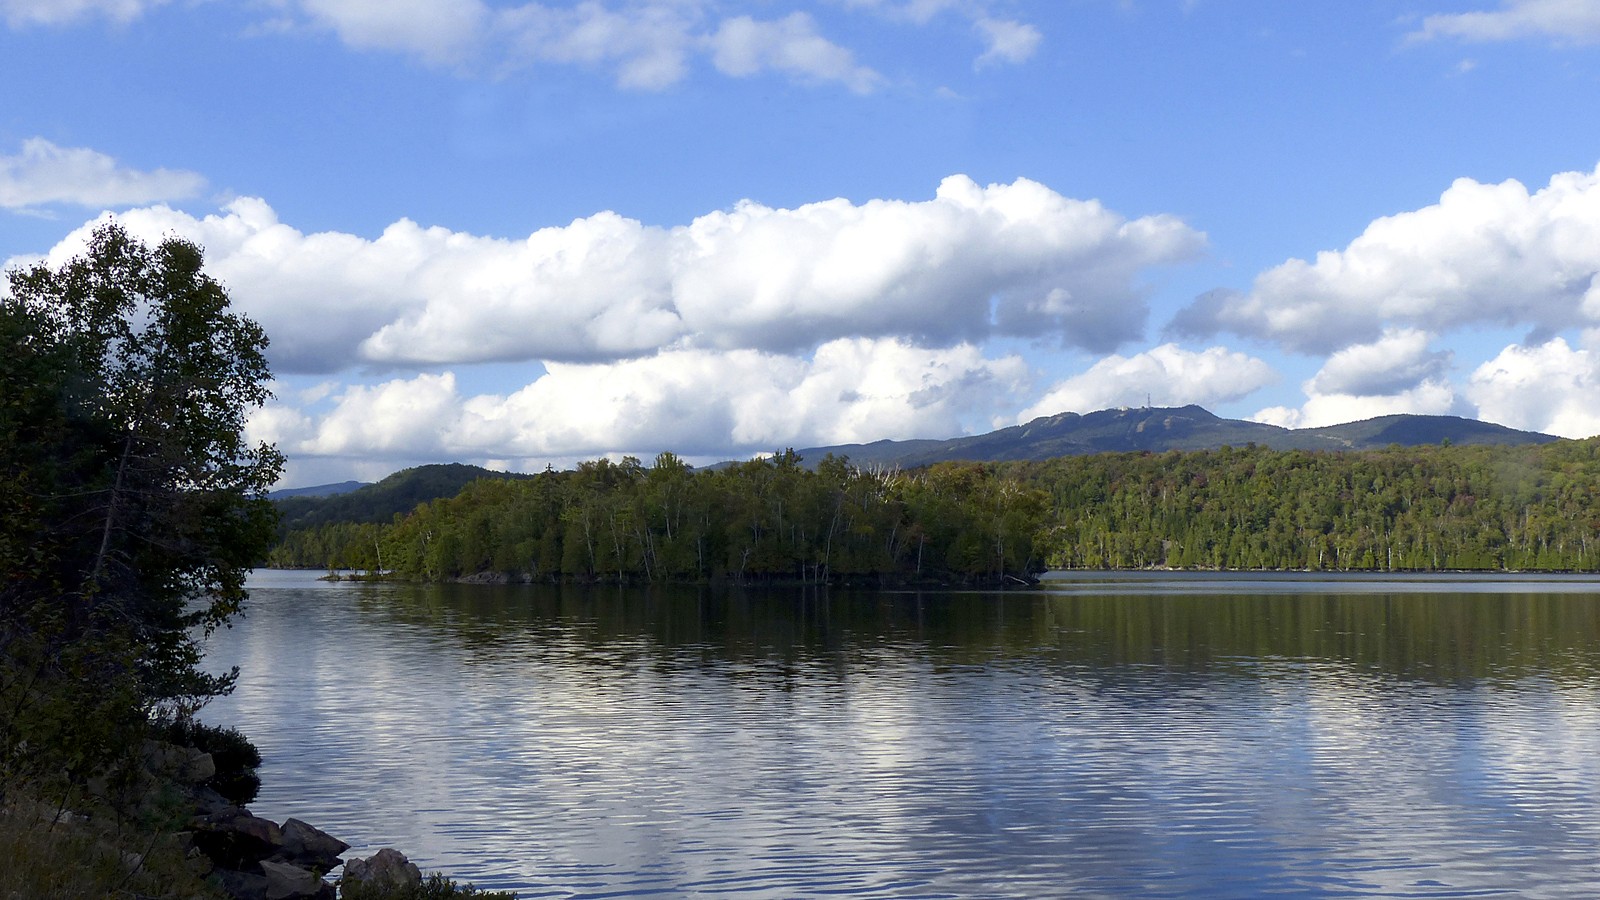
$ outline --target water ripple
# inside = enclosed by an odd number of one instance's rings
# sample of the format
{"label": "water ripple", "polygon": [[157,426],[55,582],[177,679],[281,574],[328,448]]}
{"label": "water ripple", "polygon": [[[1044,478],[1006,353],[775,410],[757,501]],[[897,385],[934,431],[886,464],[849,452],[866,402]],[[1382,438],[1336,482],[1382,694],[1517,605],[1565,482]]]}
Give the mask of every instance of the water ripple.
{"label": "water ripple", "polygon": [[248,620],[213,639],[212,663],[243,667],[239,690],[207,711],[209,719],[242,726],[267,757],[258,813],[309,819],[365,851],[398,845],[421,865],[529,897],[1351,897],[1600,896],[1600,597],[1583,593],[1450,592],[1330,594],[1321,580],[1299,594],[1236,595],[1207,584],[1202,592],[1050,593],[1031,595],[841,595],[831,599],[315,584],[276,574],[256,587]]}

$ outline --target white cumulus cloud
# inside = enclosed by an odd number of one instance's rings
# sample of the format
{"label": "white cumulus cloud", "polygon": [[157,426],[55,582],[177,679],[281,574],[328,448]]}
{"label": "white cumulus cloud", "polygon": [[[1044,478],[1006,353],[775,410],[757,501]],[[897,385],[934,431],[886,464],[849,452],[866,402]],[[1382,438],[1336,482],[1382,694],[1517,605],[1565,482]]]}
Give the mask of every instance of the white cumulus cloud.
{"label": "white cumulus cloud", "polygon": [[1558,173],[1546,187],[1532,193],[1515,180],[1489,185],[1466,179],[1457,180],[1433,206],[1377,220],[1343,250],[1320,252],[1314,261],[1295,259],[1260,274],[1248,294],[1218,290],[1195,301],[1175,318],[1170,329],[1178,334],[1205,335],[1224,330],[1278,342],[1294,349],[1325,353],[1353,343],[1372,341],[1389,327],[1415,327],[1438,333],[1477,324],[1532,327],[1553,332],[1600,322],[1600,171]]}
{"label": "white cumulus cloud", "polygon": [[1313,428],[1359,421],[1387,415],[1406,414],[1429,415],[1458,415],[1458,400],[1455,390],[1450,384],[1439,381],[1427,381],[1412,388],[1389,395],[1318,394],[1310,397],[1301,408],[1275,407],[1262,410],[1250,417],[1255,421],[1291,428]]}
{"label": "white cumulus cloud", "polygon": [[672,350],[650,357],[603,364],[549,364],[544,375],[510,394],[463,395],[452,373],[414,375],[369,386],[351,386],[335,394],[325,411],[306,410],[293,399],[274,401],[251,419],[251,439],[272,441],[295,459],[378,457],[399,461],[425,459],[514,459],[534,468],[546,461],[628,452],[647,457],[664,449],[688,455],[766,450],[897,437],[938,436],[959,433],[964,418],[991,410],[1023,387],[1030,373],[1018,357],[988,358],[971,345],[929,350],[895,340],[842,339],[822,346],[811,356],[786,356],[753,351]]}
{"label": "white cumulus cloud", "polygon": [[1477,404],[1479,418],[1513,427],[1580,439],[1600,434],[1600,406],[1593,401],[1600,393],[1600,357],[1594,349],[1600,337],[1592,332],[1586,335],[1585,347],[1575,348],[1559,337],[1534,347],[1511,345],[1472,373],[1465,394]]}
{"label": "white cumulus cloud", "polygon": [[[530,360],[579,362],[641,357],[671,346],[801,353],[845,337],[897,338],[923,346],[946,347],[1008,334],[1106,351],[1142,333],[1147,313],[1140,277],[1149,267],[1178,262],[1200,251],[1205,237],[1171,216],[1125,219],[1093,201],[1072,200],[1029,180],[985,187],[957,175],[945,180],[931,200],[826,201],[783,210],[748,201],[673,228],[649,226],[607,211],[516,239],[479,236],[400,220],[374,239],[334,232],[306,234],[280,221],[265,200],[237,199],[216,215],[198,217],[163,206],[133,209],[118,219],[147,242],[178,233],[205,247],[209,270],[227,285],[237,305],[267,327],[274,365],[284,372],[329,372],[367,363],[394,367]],[[56,266],[80,251],[94,223],[88,223],[49,251]]]}
{"label": "white cumulus cloud", "polygon": [[24,140],[17,154],[0,156],[0,209],[23,209],[60,204],[87,206],[115,207],[194,197],[205,188],[206,180],[196,173],[163,169],[142,171],[124,166],[108,155],[86,148],[61,147],[41,137]]}
{"label": "white cumulus cloud", "polygon": [[1413,34],[1414,39],[1452,38],[1480,42],[1501,41],[1534,37],[1547,38],[1559,43],[1591,43],[1600,41],[1600,5],[1592,0],[1504,0],[1495,10],[1432,14],[1426,17],[1420,30]]}
{"label": "white cumulus cloud", "polygon": [[1055,384],[1040,400],[1018,415],[1019,423],[1064,412],[1088,412],[1107,408],[1142,405],[1148,401],[1157,406],[1210,405],[1237,400],[1277,380],[1277,372],[1264,361],[1219,346],[1196,352],[1168,343],[1130,357],[1114,355],[1102,359],[1085,372]]}
{"label": "white cumulus cloud", "polygon": [[1309,394],[1344,394],[1362,396],[1396,394],[1413,388],[1425,381],[1446,379],[1453,355],[1447,351],[1432,352],[1428,348],[1433,336],[1418,329],[1392,329],[1376,342],[1345,348],[1331,355],[1319,371],[1305,386]]}
{"label": "white cumulus cloud", "polygon": [[1155,216],[1129,221],[1093,201],[1072,200],[1030,180],[984,187],[963,176],[951,176],[929,201],[872,200],[859,205],[837,199],[784,210],[746,202],[729,211],[707,214],[677,233],[677,276],[673,287],[678,309],[695,332],[719,346],[797,347],[848,334],[903,335],[934,343],[982,339],[990,335],[1054,336],[1067,343],[1101,350],[1140,336],[1147,310],[1137,278],[1146,267],[1187,260],[1201,249],[1205,238],[1172,216]]}
{"label": "white cumulus cloud", "polygon": [[1301,386],[1308,398],[1302,408],[1275,407],[1258,412],[1253,419],[1286,427],[1318,427],[1401,413],[1435,415],[1457,414],[1461,405],[1455,388],[1448,381],[1453,355],[1445,351],[1436,352],[1428,349],[1433,336],[1417,329],[1392,329],[1374,342],[1344,348],[1328,357],[1319,371]]}

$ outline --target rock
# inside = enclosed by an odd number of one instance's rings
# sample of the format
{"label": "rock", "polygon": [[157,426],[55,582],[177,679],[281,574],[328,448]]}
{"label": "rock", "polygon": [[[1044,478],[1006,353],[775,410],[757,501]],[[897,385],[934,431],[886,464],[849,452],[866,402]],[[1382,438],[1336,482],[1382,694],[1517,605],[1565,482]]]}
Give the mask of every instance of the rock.
{"label": "rock", "polygon": [[184,864],[187,869],[198,877],[203,878],[212,873],[216,868],[213,861],[194,845],[192,833],[185,833],[180,836],[180,845],[184,851]]}
{"label": "rock", "polygon": [[289,863],[268,860],[260,864],[266,880],[266,900],[313,900],[324,897],[332,897],[334,893],[332,886],[324,882],[316,873]]}
{"label": "rock", "polygon": [[212,816],[241,808],[229,801],[212,788],[205,786],[199,786],[187,792],[187,796],[193,807],[196,816]]}
{"label": "rock", "polygon": [[282,831],[276,823],[253,816],[242,808],[236,808],[212,815],[201,816],[191,820],[195,845],[222,868],[241,869],[278,854],[283,846]]}
{"label": "rock", "polygon": [[347,863],[341,881],[361,882],[365,885],[393,890],[402,890],[421,883],[422,878],[420,870],[401,853],[391,848],[384,848],[368,859],[353,859]]}
{"label": "rock", "polygon": [[268,880],[265,875],[243,872],[230,869],[220,869],[212,874],[211,878],[225,893],[236,900],[267,900],[267,888]]}
{"label": "rock", "polygon": [[214,760],[210,754],[196,749],[154,740],[146,740],[142,748],[143,760],[146,768],[155,775],[191,785],[200,784],[214,777],[217,771]]}
{"label": "rock", "polygon": [[216,776],[218,771],[212,754],[190,749],[183,771],[183,776],[190,784],[201,784],[207,782]]}
{"label": "rock", "polygon": [[281,829],[282,847],[280,854],[286,861],[322,872],[327,872],[341,863],[340,855],[349,848],[348,844],[298,819],[291,818],[285,821]]}

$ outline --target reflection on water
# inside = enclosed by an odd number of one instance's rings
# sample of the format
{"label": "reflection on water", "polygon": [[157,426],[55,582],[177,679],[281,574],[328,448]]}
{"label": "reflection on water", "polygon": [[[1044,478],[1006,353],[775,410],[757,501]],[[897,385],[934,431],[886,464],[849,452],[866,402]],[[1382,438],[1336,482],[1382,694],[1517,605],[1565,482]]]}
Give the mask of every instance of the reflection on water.
{"label": "reflection on water", "polygon": [[1115,897],[1600,895],[1600,596],[1584,581],[1076,576],[1027,594],[781,592],[321,584],[300,573],[258,573],[248,619],[212,640],[212,663],[243,667],[239,690],[207,711],[209,720],[242,726],[267,756],[259,814],[307,818],[364,850],[397,845],[426,867],[530,897],[674,896]]}

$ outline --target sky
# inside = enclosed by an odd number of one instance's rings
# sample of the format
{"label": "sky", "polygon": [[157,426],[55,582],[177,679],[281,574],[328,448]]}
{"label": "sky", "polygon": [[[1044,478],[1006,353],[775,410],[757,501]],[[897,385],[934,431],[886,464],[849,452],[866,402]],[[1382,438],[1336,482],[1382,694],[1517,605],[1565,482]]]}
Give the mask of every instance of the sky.
{"label": "sky", "polygon": [[794,447],[979,433],[1049,415],[1125,406],[1199,404],[1221,415],[1305,428],[1400,412],[1459,415],[1576,438],[1600,429],[1600,0],[253,0],[0,0],[0,257],[7,269],[71,259],[97,224],[113,216],[147,242],[174,235],[197,242],[237,309],[267,328],[276,398],[250,418],[249,439],[274,442],[288,459],[282,487],[374,478],[419,463],[459,461],[523,471],[670,450],[698,464]]}

